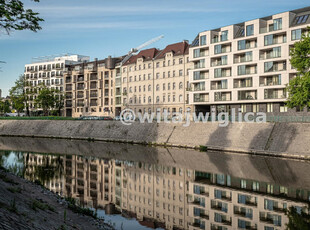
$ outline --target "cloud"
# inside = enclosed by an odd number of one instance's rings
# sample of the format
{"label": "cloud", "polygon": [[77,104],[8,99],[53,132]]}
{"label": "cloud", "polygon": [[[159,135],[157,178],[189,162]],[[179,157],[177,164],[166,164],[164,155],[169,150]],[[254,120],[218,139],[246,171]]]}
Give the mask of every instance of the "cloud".
{"label": "cloud", "polygon": [[99,16],[108,15],[117,16],[136,15],[134,16],[143,15],[158,14],[181,13],[221,13],[232,12],[233,9],[212,8],[200,7],[195,8],[191,7],[187,8],[169,7],[155,7],[151,6],[147,7],[143,6],[144,7],[134,7],[130,6],[114,7],[90,6],[33,6],[33,10],[38,12],[47,17],[57,18],[80,17]]}

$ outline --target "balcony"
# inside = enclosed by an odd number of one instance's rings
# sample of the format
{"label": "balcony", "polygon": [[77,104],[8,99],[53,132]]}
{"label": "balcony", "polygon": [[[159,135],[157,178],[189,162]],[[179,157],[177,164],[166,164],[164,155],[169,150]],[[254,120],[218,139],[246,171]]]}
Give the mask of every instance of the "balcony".
{"label": "balcony", "polygon": [[66,86],[66,91],[72,91],[72,85],[68,86]]}
{"label": "balcony", "polygon": [[252,77],[248,78],[240,79],[234,79],[234,88],[243,88],[252,87],[253,85],[252,81]]}
{"label": "balcony", "polygon": [[249,66],[241,65],[243,66],[238,66],[238,76],[245,75],[256,74],[257,72],[257,65]]}
{"label": "balcony", "polygon": [[257,91],[238,91],[238,100],[256,100],[257,98]]}
{"label": "balcony", "polygon": [[205,59],[194,62],[194,69],[206,68],[205,67],[205,60],[203,60]]}
{"label": "balcony", "polygon": [[264,76],[260,77],[260,86],[272,86],[281,85],[281,75],[279,74],[280,75],[268,76]]}
{"label": "balcony", "polygon": [[90,95],[90,97],[98,97],[98,93],[96,92],[91,92]]}
{"label": "balcony", "polygon": [[229,92],[216,92],[214,95],[214,100],[217,101],[231,101],[231,93]]}
{"label": "balcony", "polygon": [[201,84],[194,84],[193,83],[194,87],[193,91],[205,91],[205,84],[203,83],[204,84],[199,83]]}
{"label": "balcony", "polygon": [[92,65],[88,65],[90,66],[87,66],[87,70],[90,72],[96,72],[97,70],[96,66]]}
{"label": "balcony", "polygon": [[80,85],[80,83],[77,87],[77,90],[84,90],[85,87],[84,84]]}
{"label": "balcony", "polygon": [[79,94],[78,92],[77,97],[78,98],[83,98],[84,96],[84,94]]}
{"label": "balcony", "polygon": [[72,107],[72,101],[66,101],[65,106],[68,107]]}
{"label": "balcony", "polygon": [[264,99],[285,99],[286,97],[286,90],[284,89],[265,89],[264,92]]}
{"label": "balcony", "polygon": [[227,80],[222,80],[224,81],[215,81],[211,82],[211,90],[216,90],[227,89]]}
{"label": "balcony", "polygon": [[93,74],[92,75],[91,73],[90,78],[91,81],[98,80],[98,76]]}
{"label": "balcony", "polygon": [[281,61],[283,62],[265,62],[264,65],[264,69],[265,73],[270,72],[285,71],[286,69],[286,61]]}
{"label": "balcony", "polygon": [[77,107],[84,107],[84,103],[82,102],[78,102],[77,105]]}
{"label": "balcony", "polygon": [[209,72],[196,71],[194,72],[193,73],[193,80],[197,80],[208,79],[209,77]]}
{"label": "balcony", "polygon": [[97,89],[97,84],[90,84],[90,89]]}

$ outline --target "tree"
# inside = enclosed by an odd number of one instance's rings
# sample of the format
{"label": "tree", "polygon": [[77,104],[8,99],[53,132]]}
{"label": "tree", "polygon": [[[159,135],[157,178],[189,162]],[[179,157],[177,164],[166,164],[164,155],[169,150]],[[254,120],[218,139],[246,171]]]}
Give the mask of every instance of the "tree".
{"label": "tree", "polygon": [[61,111],[64,107],[64,95],[59,92],[61,91],[56,90],[55,92],[56,94],[54,96],[55,105],[55,109],[57,109],[59,117],[60,115],[61,117]]}
{"label": "tree", "polygon": [[298,72],[297,77],[291,80],[288,85],[287,88],[289,94],[287,102],[287,106],[290,108],[298,107],[302,109],[306,106],[310,107],[310,71],[309,73],[310,65],[310,28],[308,28],[306,33],[303,33],[300,41],[295,43],[293,48],[290,51],[291,58],[290,62],[293,68],[295,68]]}
{"label": "tree", "polygon": [[0,112],[3,113],[10,113],[11,111],[10,106],[10,102],[7,100],[3,101],[0,101]]}
{"label": "tree", "polygon": [[[37,31],[42,29],[39,24],[40,22],[45,21],[37,15],[39,14],[34,12],[30,9],[26,9],[24,8],[24,4],[19,0],[0,0],[0,30],[4,30],[9,34],[11,30],[30,30],[34,32],[38,32]],[[38,0],[34,0],[32,1],[39,2],[39,0]]]}
{"label": "tree", "polygon": [[[15,82],[15,85],[11,88],[9,92],[12,103],[12,108],[16,109],[18,113],[20,113],[24,111],[25,105],[27,105],[28,105],[24,87],[25,86],[25,82],[24,77],[22,74]],[[29,111],[28,106],[26,106],[27,108],[27,115],[29,115]]]}
{"label": "tree", "polygon": [[54,107],[55,102],[54,99],[54,95],[53,91],[48,88],[44,86],[40,86],[38,90],[38,95],[36,99],[35,98],[35,103],[37,108],[42,108],[44,116],[47,116],[50,109]]}
{"label": "tree", "polygon": [[[286,225],[286,229],[289,230],[306,230],[310,229],[310,215],[302,211],[299,213],[295,207],[290,207],[289,210],[286,211],[286,215],[288,216],[289,221]],[[310,211],[309,207],[308,209],[308,213]]]}

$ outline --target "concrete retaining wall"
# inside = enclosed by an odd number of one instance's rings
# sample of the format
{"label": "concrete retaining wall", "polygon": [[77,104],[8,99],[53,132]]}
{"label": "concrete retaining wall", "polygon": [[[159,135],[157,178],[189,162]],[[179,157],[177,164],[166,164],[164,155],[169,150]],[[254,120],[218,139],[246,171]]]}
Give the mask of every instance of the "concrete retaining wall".
{"label": "concrete retaining wall", "polygon": [[83,138],[81,139],[93,138],[99,140],[105,140],[125,142],[150,143],[162,144],[180,147],[195,147],[203,145],[213,149],[244,152],[261,153],[275,152],[307,156],[310,156],[310,123],[266,123],[262,124],[252,123],[232,123],[225,127],[219,127],[217,123],[201,123],[197,124],[193,123],[188,127],[184,127],[180,124],[170,124],[156,123],[148,124],[134,123],[129,126],[124,125],[120,122],[112,121],[70,121],[16,120],[0,120],[0,136],[24,136],[47,137],[74,138]]}

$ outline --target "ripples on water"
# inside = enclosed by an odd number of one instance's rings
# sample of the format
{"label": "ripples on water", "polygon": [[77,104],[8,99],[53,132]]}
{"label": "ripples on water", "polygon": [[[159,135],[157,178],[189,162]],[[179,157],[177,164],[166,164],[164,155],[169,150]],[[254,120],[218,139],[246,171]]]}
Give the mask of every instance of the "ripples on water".
{"label": "ripples on water", "polygon": [[[0,151],[1,165],[28,180],[38,181],[50,190],[62,196],[75,198],[82,206],[96,209],[99,216],[103,216],[108,222],[114,223],[117,229],[145,229],[152,228],[175,229],[259,229],[268,230],[285,229],[288,219],[284,211],[291,206],[296,207],[297,212],[307,211],[310,194],[309,163],[298,161],[218,153],[205,153],[187,150],[167,149],[158,149],[147,147],[114,144],[79,142],[77,151],[74,142],[64,141],[63,146],[67,154],[58,154],[36,153],[29,151],[31,147],[27,146],[24,151]],[[42,145],[42,141],[38,140],[37,146],[32,142],[32,148],[46,150]]]}

